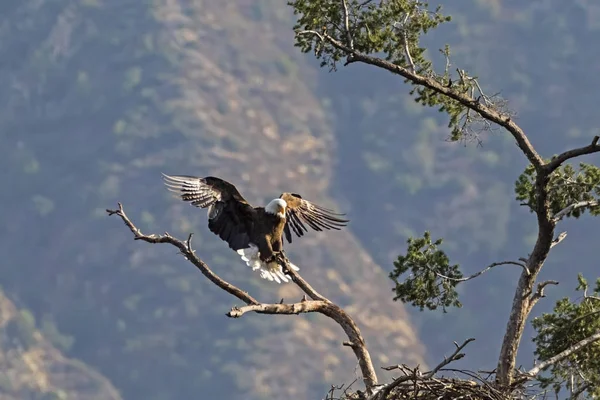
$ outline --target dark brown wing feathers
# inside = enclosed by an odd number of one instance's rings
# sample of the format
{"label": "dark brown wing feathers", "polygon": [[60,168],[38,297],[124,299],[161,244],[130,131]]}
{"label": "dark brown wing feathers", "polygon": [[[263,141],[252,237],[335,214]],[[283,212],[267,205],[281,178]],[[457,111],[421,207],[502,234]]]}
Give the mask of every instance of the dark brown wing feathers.
{"label": "dark brown wing feathers", "polygon": [[286,216],[287,222],[284,228],[285,236],[290,244],[292,241],[292,231],[299,237],[303,236],[308,230],[306,225],[317,231],[321,231],[325,229],[330,229],[339,230],[350,221],[339,217],[345,215],[337,213],[332,210],[314,204],[304,199],[300,195],[293,193],[284,193],[279,197],[287,202]]}
{"label": "dark brown wing feathers", "polygon": [[243,203],[248,204],[239,192],[235,186],[228,182],[216,177],[208,177],[202,178],[185,175],[178,175],[170,176],[162,173],[165,184],[169,191],[179,194],[182,200],[186,201],[197,207],[205,208],[217,201],[227,202],[232,200]]}
{"label": "dark brown wing feathers", "polygon": [[[187,175],[175,175],[171,176],[163,174],[164,181],[169,191],[176,193],[184,201],[201,208],[208,208],[209,219],[208,224],[211,231],[228,243],[230,248],[236,250],[248,247],[256,216],[256,210],[244,199],[235,186],[224,180],[214,177],[201,178]],[[293,193],[284,193],[279,197],[287,202],[286,217],[287,221],[284,229],[284,233],[288,242],[292,242],[292,231],[300,238],[308,231],[307,226],[317,231],[332,229],[338,230],[350,221],[339,217],[344,215],[312,203],[304,199],[300,195]]]}
{"label": "dark brown wing feathers", "polygon": [[255,212],[252,206],[244,199],[235,186],[228,182],[216,177],[208,177],[202,178],[184,175],[175,175],[171,176],[163,174],[163,178],[168,190],[177,194],[183,200],[197,207],[209,209],[208,214],[209,218],[208,225],[211,231],[229,244],[229,247],[235,250],[248,247]]}

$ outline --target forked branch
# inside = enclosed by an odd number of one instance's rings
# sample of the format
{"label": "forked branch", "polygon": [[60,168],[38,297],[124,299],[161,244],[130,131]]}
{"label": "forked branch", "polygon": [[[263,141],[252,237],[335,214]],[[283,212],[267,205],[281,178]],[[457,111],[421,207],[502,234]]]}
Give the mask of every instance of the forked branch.
{"label": "forked branch", "polygon": [[105,210],[111,216],[117,214],[134,235],[134,240],[140,240],[149,243],[168,243],[178,248],[182,255],[195,266],[199,269],[201,273],[217,286],[245,303],[243,307],[233,307],[226,315],[232,318],[238,318],[249,312],[264,314],[294,315],[304,313],[320,313],[332,319],[339,324],[348,337],[349,341],[345,342],[353,351],[359,363],[367,391],[370,394],[377,383],[377,377],[366,344],[358,327],[350,316],[341,308],[317,292],[295,271],[289,267],[289,262],[283,253],[279,258],[284,263],[286,271],[294,281],[312,300],[304,299],[297,303],[286,304],[282,302],[278,304],[269,304],[260,302],[246,292],[224,280],[213,272],[196,254],[191,245],[192,233],[185,242],[178,239],[167,233],[160,235],[153,234],[145,235],[133,224],[124,211],[122,204],[118,203],[118,210]]}
{"label": "forked branch", "polygon": [[532,308],[536,305],[539,300],[545,297],[545,287],[549,285],[559,285],[559,282],[554,280],[548,280],[539,283],[536,292],[532,295],[528,305],[528,314],[531,312]]}

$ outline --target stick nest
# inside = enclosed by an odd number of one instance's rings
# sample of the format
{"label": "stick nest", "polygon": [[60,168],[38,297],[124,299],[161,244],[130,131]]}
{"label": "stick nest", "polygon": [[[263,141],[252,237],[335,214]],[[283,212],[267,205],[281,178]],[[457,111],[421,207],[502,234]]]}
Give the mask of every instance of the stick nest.
{"label": "stick nest", "polygon": [[530,398],[523,389],[513,389],[507,393],[498,389],[491,378],[492,374],[486,377],[471,371],[449,369],[444,371],[452,371],[455,376],[451,377],[440,377],[419,373],[418,368],[411,369],[403,365],[395,367],[404,374],[387,384],[381,385],[375,389],[375,393],[369,398],[362,390],[351,391],[349,386],[332,387],[323,400],[439,400],[509,400]]}
{"label": "stick nest", "polygon": [[506,396],[501,393],[490,384],[476,381],[454,378],[437,378],[421,379],[417,378],[408,380],[393,388],[384,400],[401,400],[410,399],[433,400],[450,400],[454,399],[467,400],[505,400]]}

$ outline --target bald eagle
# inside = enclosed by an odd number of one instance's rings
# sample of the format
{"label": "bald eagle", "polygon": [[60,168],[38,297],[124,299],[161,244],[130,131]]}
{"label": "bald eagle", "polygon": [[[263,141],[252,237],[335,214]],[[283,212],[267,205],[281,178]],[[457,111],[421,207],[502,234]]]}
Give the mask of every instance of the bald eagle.
{"label": "bald eagle", "polygon": [[[287,282],[292,278],[284,272],[276,256],[283,250],[283,235],[291,244],[292,233],[301,238],[308,230],[306,225],[317,231],[333,229],[338,231],[350,221],[340,218],[344,215],[319,206],[304,199],[297,193],[283,193],[277,198],[272,200],[264,207],[254,207],[245,200],[234,185],[222,179],[210,176],[205,178],[183,175],[162,175],[168,190],[177,194],[183,200],[194,206],[207,209],[209,230],[220,237],[224,241],[254,270],[260,270],[261,278],[278,282]],[[297,266],[290,264],[293,269],[298,270]]]}

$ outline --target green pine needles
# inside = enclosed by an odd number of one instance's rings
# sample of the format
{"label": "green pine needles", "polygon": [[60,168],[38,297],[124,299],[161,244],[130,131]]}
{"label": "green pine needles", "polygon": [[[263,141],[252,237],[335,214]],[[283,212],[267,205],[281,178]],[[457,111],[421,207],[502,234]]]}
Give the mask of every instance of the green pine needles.
{"label": "green pine needles", "polygon": [[[459,307],[463,306],[458,299],[458,294],[455,289],[463,276],[459,269],[459,264],[451,265],[445,252],[437,248],[442,244],[442,238],[432,242],[430,233],[426,231],[422,238],[409,238],[406,256],[400,255],[394,263],[395,269],[389,275],[396,285],[394,289],[395,294],[394,301],[399,300],[405,303],[410,303],[414,306],[419,307],[422,312],[425,308],[432,310],[442,307],[444,313],[449,306]],[[410,271],[408,277],[403,276]]]}

